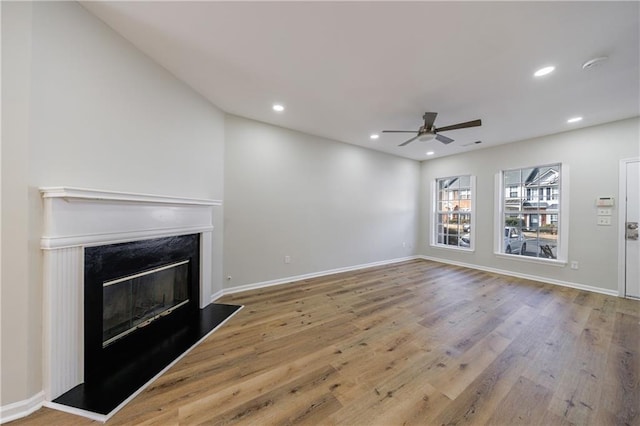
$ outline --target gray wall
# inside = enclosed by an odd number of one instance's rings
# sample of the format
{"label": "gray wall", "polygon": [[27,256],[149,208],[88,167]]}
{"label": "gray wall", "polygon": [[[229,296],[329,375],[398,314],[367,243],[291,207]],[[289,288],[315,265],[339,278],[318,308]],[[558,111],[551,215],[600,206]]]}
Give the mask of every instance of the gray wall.
{"label": "gray wall", "polygon": [[[640,120],[635,118],[467,153],[423,162],[421,172],[422,192],[424,196],[421,202],[420,253],[430,257],[535,276],[577,284],[617,291],[617,258],[618,228],[617,213],[620,206],[619,199],[614,211],[612,226],[597,226],[595,201],[598,196],[618,195],[619,160],[640,155]],[[579,270],[571,270],[569,266],[561,267],[501,258],[494,255],[494,177],[500,170],[553,163],[558,162],[569,167],[569,220],[568,261],[579,261]],[[432,224],[430,209],[430,184],[435,178],[451,176],[458,174],[471,174],[476,176],[476,245],[474,253],[464,253],[429,246],[429,234]]]}
{"label": "gray wall", "polygon": [[[2,248],[1,401],[2,405],[30,398],[42,390],[42,258],[38,242],[42,232],[42,206],[38,186],[72,186],[200,198],[223,199],[224,114],[141,53],[75,2],[52,2],[24,3],[2,2]],[[214,291],[222,288],[222,211],[218,208],[216,228],[220,233],[215,240]]]}
{"label": "gray wall", "polygon": [[40,332],[41,308],[39,297],[40,289],[29,285],[27,252],[29,237],[28,194],[28,169],[29,104],[31,25],[32,4],[1,2],[2,18],[2,116],[1,174],[1,196],[2,210],[0,233],[1,250],[0,277],[0,337],[1,405],[17,401],[34,395],[42,389],[40,375]]}
{"label": "gray wall", "polygon": [[[419,190],[418,180],[420,167],[417,162],[233,116],[227,115],[225,122],[225,247],[224,274],[233,278],[224,285],[230,287],[403,257],[415,253],[415,245]],[[291,256],[291,264],[284,264],[284,255]]]}

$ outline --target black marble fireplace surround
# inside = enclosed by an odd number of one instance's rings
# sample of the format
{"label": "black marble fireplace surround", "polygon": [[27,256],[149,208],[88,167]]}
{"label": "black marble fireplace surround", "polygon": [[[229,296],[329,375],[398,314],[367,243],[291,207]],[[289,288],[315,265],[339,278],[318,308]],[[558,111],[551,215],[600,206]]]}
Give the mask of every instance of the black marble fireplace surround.
{"label": "black marble fireplace surround", "polygon": [[[171,328],[171,323],[183,323],[198,311],[199,291],[199,234],[187,235],[153,239],[85,248],[84,286],[85,292],[84,314],[85,322],[84,332],[85,350],[85,383],[90,384],[112,374],[143,348],[163,339],[167,328]],[[110,345],[103,347],[103,283],[178,262],[188,260],[187,281],[189,303],[176,309],[171,314],[151,322],[148,326],[140,328]]]}
{"label": "black marble fireplace surround", "polygon": [[[240,306],[211,304],[203,309],[199,309],[199,234],[193,234],[85,248],[85,259],[84,288],[85,293],[84,314],[85,319],[84,334],[84,382],[57,398],[52,402],[104,415],[109,414],[171,363],[239,309]],[[103,284],[177,263],[181,262],[179,280],[186,280],[186,286],[182,284],[180,300],[185,299],[183,292],[186,287],[188,302],[160,315],[154,315],[140,327],[133,327],[131,332],[105,345],[103,335]]]}

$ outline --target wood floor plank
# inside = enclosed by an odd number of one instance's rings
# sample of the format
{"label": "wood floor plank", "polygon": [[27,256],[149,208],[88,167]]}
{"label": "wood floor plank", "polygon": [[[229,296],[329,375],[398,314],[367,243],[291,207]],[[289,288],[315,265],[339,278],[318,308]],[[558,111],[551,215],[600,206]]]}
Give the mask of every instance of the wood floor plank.
{"label": "wood floor plank", "polygon": [[[211,393],[190,403],[181,405],[179,412],[181,421],[192,423],[196,422],[212,413],[227,411],[239,406],[244,406],[260,398],[265,389],[275,388],[288,383],[297,377],[305,377],[308,371],[317,364],[321,364],[325,358],[329,357],[333,352],[329,346],[323,350],[298,359],[286,364],[281,364],[278,368],[267,371],[250,379],[241,382],[232,386],[228,386],[215,393]],[[334,371],[332,367],[328,366],[324,369]]]}
{"label": "wood floor plank", "polygon": [[[420,424],[428,424],[433,418],[450,400],[437,391],[426,379],[427,367],[428,363],[424,359],[414,358],[394,366],[396,370],[392,375],[376,380],[370,380],[370,386],[360,386],[361,392],[355,400],[331,416],[331,423],[352,425],[361,424],[407,424],[416,423],[419,418]],[[407,411],[408,407],[419,410],[417,412]],[[423,412],[429,406],[428,413]]]}
{"label": "wood floor plank", "polygon": [[536,320],[520,336],[507,346],[505,350],[435,419],[437,424],[465,424],[472,425],[486,423],[493,414],[500,403],[514,385],[538,350],[537,341],[550,332],[553,327],[553,322],[549,319],[541,316]]}
{"label": "wood floor plank", "polygon": [[[286,425],[359,425],[372,426],[464,424],[473,425],[640,425],[640,302],[424,260],[410,261],[336,274],[223,296],[219,302],[245,305],[243,309],[165,373],[106,423],[110,425]],[[69,414],[44,408],[11,425],[89,425],[98,423]]]}
{"label": "wood floor plank", "polygon": [[484,338],[474,346],[463,354],[454,362],[449,362],[439,373],[436,377],[430,380],[431,384],[439,391],[452,400],[456,399],[497,357],[510,343],[511,341],[497,334],[492,333]]}
{"label": "wood floor plank", "polygon": [[571,369],[572,357],[566,355],[573,353],[575,344],[577,337],[572,333],[560,326],[556,326],[552,332],[541,342],[540,349],[536,356],[523,372],[523,376],[540,385],[550,389],[557,389],[562,379],[562,376],[566,369]]}
{"label": "wood floor plank", "polygon": [[[617,313],[616,318],[613,342],[608,349],[608,355],[604,372],[602,389],[599,408],[596,421],[605,424],[635,425],[640,423],[640,345],[637,344],[640,327],[634,324],[634,316]],[[634,332],[637,337],[633,339]]]}
{"label": "wood floor plank", "polygon": [[284,384],[279,384],[270,390],[259,393],[256,397],[238,405],[221,406],[219,410],[190,409],[179,409],[180,422],[187,424],[200,424],[204,423],[217,425],[234,424],[256,424],[260,423],[273,424],[282,424],[291,423],[300,418],[308,418],[313,415],[321,415],[330,406],[331,412],[341,408],[340,404],[330,393],[330,388],[338,379],[336,370],[328,365],[308,372],[297,378]]}
{"label": "wood floor plank", "polygon": [[553,396],[549,409],[557,415],[565,418],[573,423],[586,424],[593,422],[594,414],[597,410],[602,389],[601,383],[605,378],[607,356],[613,333],[607,323],[602,323],[596,315],[592,315],[588,326],[584,328],[577,340],[572,353],[572,363],[579,368],[565,368]]}
{"label": "wood floor plank", "polygon": [[500,403],[486,424],[503,424],[512,426],[523,425],[535,425],[540,424],[540,413],[545,411],[552,397],[552,391],[521,376],[510,390],[506,397]]}

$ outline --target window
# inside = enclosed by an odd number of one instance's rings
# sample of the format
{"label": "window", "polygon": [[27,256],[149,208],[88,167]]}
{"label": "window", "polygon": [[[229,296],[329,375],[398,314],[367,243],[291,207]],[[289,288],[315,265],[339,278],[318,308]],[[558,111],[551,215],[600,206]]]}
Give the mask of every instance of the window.
{"label": "window", "polygon": [[[510,194],[500,199],[499,252],[516,256],[550,259],[567,258],[560,250],[563,242],[559,232],[562,216],[560,209],[561,189],[561,177],[562,169],[560,164],[540,166],[511,170],[506,170],[501,173],[501,194]],[[524,195],[521,197],[512,197],[514,192]]]}
{"label": "window", "polygon": [[473,246],[473,212],[474,186],[475,182],[473,177],[468,175],[436,179],[434,191],[434,226],[432,234],[432,245],[471,250]]}

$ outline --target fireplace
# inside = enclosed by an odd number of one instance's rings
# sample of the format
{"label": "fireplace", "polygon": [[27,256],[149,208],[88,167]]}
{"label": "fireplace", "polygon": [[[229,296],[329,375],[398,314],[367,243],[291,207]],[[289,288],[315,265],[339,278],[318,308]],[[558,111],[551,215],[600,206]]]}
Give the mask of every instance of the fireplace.
{"label": "fireplace", "polygon": [[85,323],[84,330],[84,382],[90,385],[114,374],[139,356],[140,351],[166,338],[168,332],[185,323],[198,311],[199,275],[199,235],[187,235],[152,239],[84,248],[84,319]]}
{"label": "fireplace", "polygon": [[[214,212],[220,201],[64,187],[40,188],[43,199],[44,218],[41,245],[43,252],[43,381],[46,406],[105,421],[155,377],[237,311],[240,307],[211,303],[221,291],[221,282],[214,283],[213,270],[220,277],[221,260],[213,255],[221,250],[214,247]],[[142,355],[130,359],[135,352]]]}

